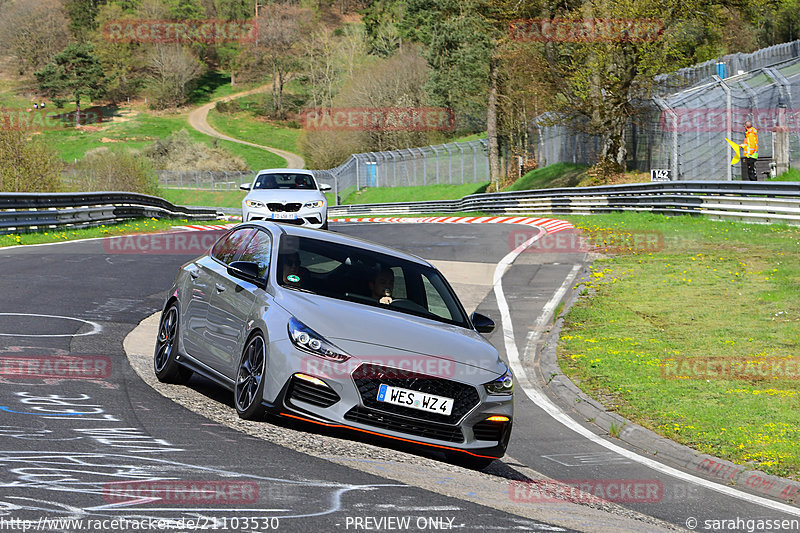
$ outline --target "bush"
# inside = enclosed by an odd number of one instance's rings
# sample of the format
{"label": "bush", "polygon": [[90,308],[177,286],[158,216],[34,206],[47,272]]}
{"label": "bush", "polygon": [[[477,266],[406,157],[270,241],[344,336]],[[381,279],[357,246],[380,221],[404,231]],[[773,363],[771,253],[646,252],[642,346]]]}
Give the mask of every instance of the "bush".
{"label": "bush", "polygon": [[105,147],[101,147],[88,151],[76,166],[73,187],[82,191],[123,191],[154,195],[158,194],[158,179],[147,159],[140,155],[127,152],[117,152]]}
{"label": "bush", "polygon": [[237,100],[233,99],[234,100],[222,101],[215,104],[215,111],[222,113],[227,113],[229,114],[239,112],[241,108]]}
{"label": "bush", "polygon": [[216,145],[210,147],[203,143],[192,141],[187,131],[183,129],[157,141],[143,150],[143,155],[149,159],[154,168],[161,170],[240,171],[246,171],[250,168],[243,159],[232,154],[227,150]]}
{"label": "bush", "polygon": [[43,142],[35,138],[29,140],[27,132],[19,129],[3,128],[0,132],[0,191],[7,192],[53,192],[61,189],[60,177],[63,167],[62,163],[56,152],[49,147]]}

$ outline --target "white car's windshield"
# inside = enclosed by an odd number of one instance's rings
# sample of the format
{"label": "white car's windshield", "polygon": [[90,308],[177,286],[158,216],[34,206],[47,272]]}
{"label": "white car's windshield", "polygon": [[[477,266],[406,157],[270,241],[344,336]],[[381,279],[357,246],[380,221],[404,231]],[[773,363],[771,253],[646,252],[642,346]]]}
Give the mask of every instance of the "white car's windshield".
{"label": "white car's windshield", "polygon": [[329,242],[324,240],[284,235],[281,239],[277,265],[278,283],[285,287],[314,293],[329,297],[424,317],[439,321],[468,327],[468,322],[462,309],[451,289],[438,271],[430,267],[366,249]]}
{"label": "white car's windshield", "polygon": [[291,173],[271,173],[259,175],[256,179],[252,188],[253,190],[264,189],[290,189],[313,190],[317,188],[315,183],[313,177],[307,174]]}

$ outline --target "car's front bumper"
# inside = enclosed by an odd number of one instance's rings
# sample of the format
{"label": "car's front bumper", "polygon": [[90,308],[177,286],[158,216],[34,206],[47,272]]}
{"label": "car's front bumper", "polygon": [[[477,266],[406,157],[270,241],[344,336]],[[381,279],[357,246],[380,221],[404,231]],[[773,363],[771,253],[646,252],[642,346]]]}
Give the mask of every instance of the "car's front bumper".
{"label": "car's front bumper", "polygon": [[[305,354],[294,348],[287,340],[274,343],[271,347],[271,353],[282,352],[282,359],[288,355],[286,372],[282,377],[270,376],[275,380],[272,385],[280,389],[277,397],[265,398],[277,414],[329,427],[344,428],[450,452],[460,452],[479,457],[502,457],[507,447],[513,423],[513,395],[489,395],[481,385],[469,384],[453,379],[442,379],[431,376],[403,383],[399,380],[390,378],[359,379],[357,372],[363,365],[357,361],[346,363],[319,363],[314,356]],[[434,394],[456,396],[452,415],[448,417],[378,402],[373,397],[380,383],[406,387]],[[297,377],[298,373],[321,380],[325,385],[315,384]],[[506,417],[508,421],[487,421],[492,416]]]}
{"label": "car's front bumper", "polygon": [[306,209],[301,209],[296,212],[272,212],[267,209],[255,208],[245,208],[243,211],[243,222],[257,220],[261,220],[305,226],[315,228],[321,228],[326,221],[326,211],[320,208]]}

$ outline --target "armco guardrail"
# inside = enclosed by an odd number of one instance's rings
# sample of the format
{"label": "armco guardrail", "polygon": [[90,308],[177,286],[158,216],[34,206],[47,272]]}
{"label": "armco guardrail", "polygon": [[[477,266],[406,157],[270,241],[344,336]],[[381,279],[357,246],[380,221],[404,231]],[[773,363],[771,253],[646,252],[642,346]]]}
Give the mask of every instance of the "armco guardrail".
{"label": "armco guardrail", "polygon": [[27,232],[50,228],[81,228],[120,221],[133,218],[185,218],[189,220],[210,220],[218,217],[217,209],[176,206],[161,198],[141,194],[120,192],[92,192],[90,193],[0,193],[0,234]]}
{"label": "armco guardrail", "polygon": [[688,182],[648,183],[572,188],[545,189],[471,195],[458,200],[377,204],[365,204],[330,207],[328,217],[468,212],[477,211],[495,215],[511,215],[574,214],[583,215],[621,211],[643,211],[672,215],[683,214],[708,216],[714,219],[737,220],[750,222],[800,224],[800,182],[766,182],[694,181]]}

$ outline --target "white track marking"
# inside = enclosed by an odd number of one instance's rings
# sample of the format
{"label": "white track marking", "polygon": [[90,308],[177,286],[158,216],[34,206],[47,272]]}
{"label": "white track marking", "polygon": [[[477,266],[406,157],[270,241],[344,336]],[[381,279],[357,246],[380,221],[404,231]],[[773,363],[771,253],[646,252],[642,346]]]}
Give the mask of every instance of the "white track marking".
{"label": "white track marking", "polygon": [[93,335],[102,332],[102,326],[95,322],[78,318],[54,315],[35,314],[27,313],[0,313],[0,316],[19,316],[38,317],[62,319],[81,322],[92,326],[92,330],[84,333],[68,334],[28,334],[6,333],[0,333],[0,336],[23,337],[72,337]]}
{"label": "white track marking", "polygon": [[[521,387],[530,400],[558,422],[583,437],[607,449],[659,472],[735,498],[760,505],[764,507],[800,517],[800,509],[792,506],[748,493],[695,476],[633,452],[606,440],[595,434],[568,416],[529,380],[519,357],[519,353],[514,337],[509,307],[502,288],[502,277],[506,270],[523,251],[547,233],[543,228],[538,234],[523,243],[504,257],[497,265],[494,274],[494,291],[501,317],[506,354],[517,384]],[[554,309],[563,295],[560,288],[543,309]],[[540,318],[543,324],[548,312],[543,312],[544,319]]]}

